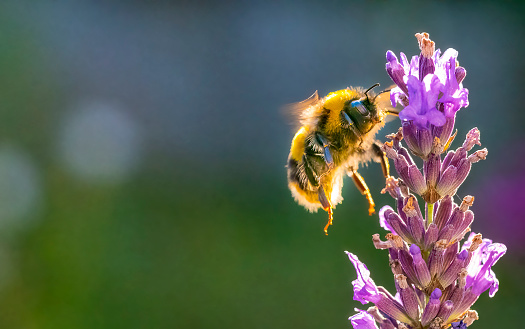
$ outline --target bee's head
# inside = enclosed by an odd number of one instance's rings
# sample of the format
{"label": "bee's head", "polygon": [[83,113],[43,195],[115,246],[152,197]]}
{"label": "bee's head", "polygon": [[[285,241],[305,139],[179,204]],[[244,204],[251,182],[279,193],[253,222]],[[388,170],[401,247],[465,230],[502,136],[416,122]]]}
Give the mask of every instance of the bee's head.
{"label": "bee's head", "polygon": [[361,94],[361,97],[350,101],[348,101],[343,111],[342,115],[348,115],[347,120],[349,119],[356,124],[360,131],[364,133],[368,132],[373,126],[383,121],[384,115],[377,108],[375,104],[375,96],[371,92],[372,89],[380,84],[376,83]]}

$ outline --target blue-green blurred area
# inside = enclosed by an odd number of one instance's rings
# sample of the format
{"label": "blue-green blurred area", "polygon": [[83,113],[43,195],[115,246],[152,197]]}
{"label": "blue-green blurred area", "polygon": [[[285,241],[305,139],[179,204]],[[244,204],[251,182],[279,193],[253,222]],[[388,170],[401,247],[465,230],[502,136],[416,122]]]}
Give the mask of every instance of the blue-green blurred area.
{"label": "blue-green blurred area", "polygon": [[[525,112],[523,108],[525,7],[517,2],[434,2],[348,1],[295,3],[272,1],[235,2],[61,1],[3,1],[0,10],[0,328],[347,328],[354,307],[367,308],[352,299],[351,281],[357,277],[343,250],[350,250],[369,266],[376,283],[394,289],[386,252],[373,249],[371,234],[386,232],[378,226],[377,215],[368,217],[366,201],[347,178],[343,193],[346,201],[335,210],[335,220],[326,237],[322,231],[327,218],[325,213],[310,214],[294,203],[287,187],[284,167],[294,129],[283,113],[283,105],[305,99],[317,89],[321,95],[350,85],[367,87],[379,81],[385,89],[391,83],[384,69],[386,50],[418,54],[415,32],[427,31],[440,49],[455,48],[468,74],[464,84],[470,91],[470,106],[458,112],[458,138],[451,147],[460,146],[467,131],[476,125],[481,130],[483,146],[489,148],[488,160],[476,164],[459,193],[476,195],[474,231],[508,245],[509,253],[493,268],[500,280],[500,291],[490,300],[485,292],[475,306],[481,317],[475,328],[515,328],[522,318],[524,253],[523,229]],[[373,164],[361,170],[379,207],[394,202],[379,192],[384,184],[379,165]],[[398,119],[388,123],[378,138],[397,130]]]}

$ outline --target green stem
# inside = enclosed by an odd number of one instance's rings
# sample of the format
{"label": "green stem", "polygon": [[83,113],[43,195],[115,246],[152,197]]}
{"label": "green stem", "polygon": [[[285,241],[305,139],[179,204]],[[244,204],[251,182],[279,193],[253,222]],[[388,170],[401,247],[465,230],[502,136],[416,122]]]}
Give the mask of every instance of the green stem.
{"label": "green stem", "polygon": [[428,203],[427,206],[427,217],[426,215],[427,221],[427,228],[433,221],[433,215],[434,203]]}

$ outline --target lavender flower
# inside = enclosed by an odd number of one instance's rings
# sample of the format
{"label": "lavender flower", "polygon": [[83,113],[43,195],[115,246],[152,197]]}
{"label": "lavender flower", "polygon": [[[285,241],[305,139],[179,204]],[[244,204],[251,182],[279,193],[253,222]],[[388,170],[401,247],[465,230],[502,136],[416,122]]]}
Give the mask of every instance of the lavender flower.
{"label": "lavender flower", "polygon": [[[468,105],[468,90],[461,85],[467,73],[465,69],[457,65],[458,52],[450,48],[442,54],[437,50],[427,34],[416,34],[421,52],[418,56],[413,56],[409,63],[405,54],[401,53],[400,62],[393,52],[387,51],[386,71],[397,86],[391,90],[391,101],[405,107],[400,111],[401,127],[397,133],[386,136],[390,139],[382,148],[386,155],[393,160],[398,178],[388,177],[383,193],[388,193],[395,199],[395,209],[389,206],[382,207],[379,213],[380,226],[389,231],[384,242],[377,233],[372,238],[375,248],[388,251],[390,267],[394,276],[397,293],[395,297],[372,280],[368,268],[354,254],[347,252],[350,260],[356,269],[357,279],[353,281],[354,299],[364,304],[371,302],[374,306],[351,317],[352,327],[362,329],[379,328],[383,329],[404,328],[436,329],[441,328],[465,329],[479,318],[477,312],[470,309],[482,293],[488,290],[492,298],[500,286],[492,267],[506,252],[506,246],[482,238],[481,234],[471,233],[466,241],[461,245],[474,219],[474,213],[470,208],[474,203],[474,197],[467,194],[459,205],[455,203],[453,197],[470,172],[471,165],[485,159],[488,153],[486,149],[472,151],[475,145],[480,145],[480,131],[475,127],[469,131],[462,145],[454,150],[448,150],[455,137],[452,133],[458,110]],[[425,207],[419,207],[418,198],[424,201]]]}
{"label": "lavender flower", "polygon": [[[454,117],[456,112],[462,107],[468,106],[468,90],[462,87],[462,82],[466,75],[466,69],[456,66],[458,52],[453,49],[449,49],[441,56],[440,50],[435,50],[434,42],[430,40],[427,33],[416,33],[421,51],[420,56],[414,56],[409,65],[405,55],[401,53],[402,60],[400,64],[392,51],[387,52],[387,60],[386,69],[393,82],[398,86],[391,91],[392,106],[396,103],[406,106],[400,113],[400,120],[405,121],[411,121],[419,128],[428,129],[430,124],[441,128],[445,123],[445,117]],[[437,110],[441,107],[442,111]]]}

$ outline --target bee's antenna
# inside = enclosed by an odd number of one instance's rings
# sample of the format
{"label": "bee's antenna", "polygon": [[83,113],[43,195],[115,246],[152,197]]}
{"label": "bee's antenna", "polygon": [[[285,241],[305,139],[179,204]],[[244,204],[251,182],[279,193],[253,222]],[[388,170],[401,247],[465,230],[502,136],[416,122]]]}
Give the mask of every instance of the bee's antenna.
{"label": "bee's antenna", "polygon": [[373,85],[364,92],[364,93],[367,97],[368,99],[368,97],[367,93],[372,89],[378,86],[381,86],[379,85],[381,84],[377,83]]}

